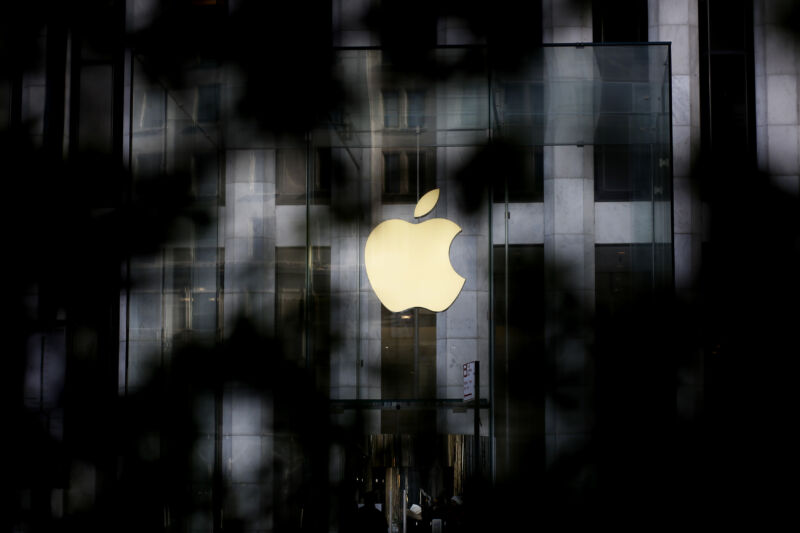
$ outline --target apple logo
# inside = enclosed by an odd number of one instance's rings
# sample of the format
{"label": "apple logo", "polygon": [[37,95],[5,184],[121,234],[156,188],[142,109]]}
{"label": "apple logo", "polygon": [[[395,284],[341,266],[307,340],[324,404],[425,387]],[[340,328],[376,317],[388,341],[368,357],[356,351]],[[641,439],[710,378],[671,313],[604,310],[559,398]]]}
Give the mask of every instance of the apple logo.
{"label": "apple logo", "polygon": [[[421,307],[436,312],[446,310],[460,293],[465,281],[453,268],[449,258],[450,245],[461,229],[456,223],[443,218],[434,218],[418,224],[411,223],[398,219],[390,219],[379,224],[368,236],[365,248],[365,265],[368,278],[377,297],[393,313],[414,307]],[[425,194],[418,202],[414,211],[414,217],[419,218],[429,213],[437,203],[440,189],[434,189]]]}

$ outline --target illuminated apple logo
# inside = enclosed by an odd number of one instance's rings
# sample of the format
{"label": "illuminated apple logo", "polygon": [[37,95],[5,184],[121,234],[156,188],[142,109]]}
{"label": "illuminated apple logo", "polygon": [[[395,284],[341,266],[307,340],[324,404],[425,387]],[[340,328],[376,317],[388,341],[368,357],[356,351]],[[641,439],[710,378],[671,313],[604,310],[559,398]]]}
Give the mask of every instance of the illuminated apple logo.
{"label": "illuminated apple logo", "polygon": [[[365,263],[367,275],[377,297],[390,311],[397,312],[414,307],[421,307],[437,312],[447,309],[460,293],[465,281],[453,268],[449,256],[451,242],[462,229],[454,222],[440,217],[417,224],[410,223],[399,219],[392,219],[382,222],[370,234],[365,245]],[[418,218],[427,214],[435,207],[439,197],[439,188],[425,194],[418,202],[414,211],[414,217]]]}

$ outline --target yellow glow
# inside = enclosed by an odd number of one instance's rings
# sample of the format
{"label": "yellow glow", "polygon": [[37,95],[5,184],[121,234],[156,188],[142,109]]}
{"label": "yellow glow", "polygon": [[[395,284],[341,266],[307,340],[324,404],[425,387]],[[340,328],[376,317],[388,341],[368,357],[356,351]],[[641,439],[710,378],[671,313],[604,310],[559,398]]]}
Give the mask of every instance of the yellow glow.
{"label": "yellow glow", "polygon": [[[450,245],[453,239],[462,229],[448,219],[436,218],[419,224],[413,224],[397,219],[387,220],[378,225],[368,237],[365,249],[365,264],[368,277],[373,289],[380,300],[390,311],[397,312],[414,307],[421,307],[437,312],[447,309],[459,294],[465,281],[452,267],[449,256]],[[438,198],[438,189],[432,204],[423,214],[430,211]],[[415,212],[421,210],[419,204]],[[425,195],[420,203],[429,196]]]}

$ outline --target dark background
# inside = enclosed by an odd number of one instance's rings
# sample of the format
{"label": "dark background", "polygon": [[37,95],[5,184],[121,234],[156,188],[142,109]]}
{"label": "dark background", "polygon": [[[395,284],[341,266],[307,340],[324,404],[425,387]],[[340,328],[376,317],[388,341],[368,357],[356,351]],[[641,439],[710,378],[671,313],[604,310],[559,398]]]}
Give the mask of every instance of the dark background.
{"label": "dark background", "polygon": [[[181,176],[160,176],[132,191],[132,180],[120,163],[119,137],[106,152],[70,144],[66,158],[62,151],[64,104],[64,80],[67,35],[99,52],[102,61],[119,65],[125,47],[132,47],[156,76],[180,88],[182,71],[198,59],[238,64],[249,80],[241,107],[267,132],[296,135],[308,130],[348,95],[333,79],[330,8],[326,2],[242,2],[239,12],[228,16],[225,2],[169,1],[151,26],[135,34],[125,34],[123,2],[109,0],[51,2],[36,0],[5,5],[0,23],[0,76],[16,84],[22,72],[46,57],[47,87],[43,146],[34,148],[18,110],[19,93],[13,91],[10,127],[0,133],[0,156],[6,193],[3,215],[7,288],[1,392],[8,464],[2,477],[4,531],[107,531],[179,529],[182,517],[165,526],[164,505],[181,510],[194,428],[190,427],[192,401],[206,391],[216,395],[226,383],[239,382],[295,400],[276,407],[278,426],[297,435],[309,465],[302,495],[309,511],[305,529],[326,530],[332,498],[327,486],[328,444],[357,442],[358,427],[343,432],[329,425],[327,400],[303,369],[282,356],[280,339],[266,338],[244,322],[225,342],[185,347],[168,374],[159,375],[138,395],[120,400],[117,391],[117,332],[121,265],[130,255],[158,249],[178,216],[204,217],[193,209]],[[540,470],[536,447],[516,476],[493,485],[477,481],[465,495],[472,530],[524,524],[528,527],[696,525],[769,527],[790,514],[796,498],[798,440],[794,437],[800,300],[800,231],[798,197],[776,188],[754,165],[752,70],[746,55],[752,48],[751,3],[704,0],[701,5],[702,58],[712,58],[700,99],[714,101],[713,112],[703,113],[703,148],[692,177],[712,216],[709,242],[704,245],[699,282],[693,291],[629,298],[611,317],[597,316],[597,432],[585,447],[548,471]],[[435,45],[437,16],[460,15],[486,43],[491,66],[501,71],[518,68],[541,43],[539,9],[515,2],[384,0],[366,18],[398,72],[438,80],[479,67],[468,55],[461,64],[440,65],[430,51]],[[66,438],[56,441],[42,430],[40,418],[22,405],[26,342],[32,332],[63,327],[70,341],[64,397]],[[52,515],[49,488],[65,488],[75,463],[92,463],[98,470],[97,498],[87,507],[62,519]],[[482,206],[493,185],[481,170],[515,164],[501,144],[482,150],[462,177],[464,205]],[[689,420],[676,416],[677,376],[703,353],[703,408]],[[602,39],[620,30],[623,40],[641,40],[639,7],[608,16],[611,3],[597,3],[596,14],[610,17]],[[162,433],[167,453],[155,463],[130,443],[152,430]],[[597,478],[579,483],[574,474],[586,462],[596,465]],[[518,254],[515,270],[537,269],[535,254]],[[800,30],[800,9],[786,12],[786,32]],[[625,433],[630,416],[641,422],[636,432]],[[266,360],[250,357],[256,347],[272,355]],[[28,287],[38,288],[32,314]],[[113,120],[121,120],[121,104],[115,101]]]}

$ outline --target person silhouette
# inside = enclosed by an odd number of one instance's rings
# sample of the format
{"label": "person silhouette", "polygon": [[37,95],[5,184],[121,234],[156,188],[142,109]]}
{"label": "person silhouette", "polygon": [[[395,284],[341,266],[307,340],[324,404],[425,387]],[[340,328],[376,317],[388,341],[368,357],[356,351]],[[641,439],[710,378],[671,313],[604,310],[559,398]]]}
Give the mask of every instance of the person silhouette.
{"label": "person silhouette", "polygon": [[370,491],[365,496],[365,501],[363,507],[359,508],[357,512],[355,524],[357,533],[387,533],[388,529],[388,525],[385,517],[382,511],[378,510],[375,506],[378,500],[376,491]]}
{"label": "person silhouette", "polygon": [[448,501],[446,514],[447,520],[447,529],[449,533],[461,533],[464,529],[464,514],[463,501],[460,496],[454,494]]}

